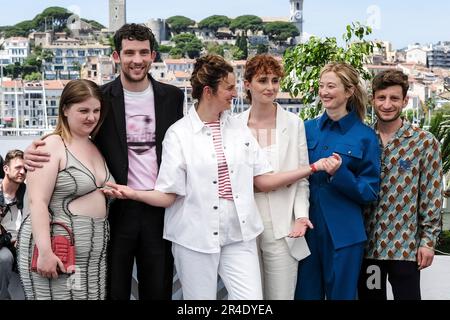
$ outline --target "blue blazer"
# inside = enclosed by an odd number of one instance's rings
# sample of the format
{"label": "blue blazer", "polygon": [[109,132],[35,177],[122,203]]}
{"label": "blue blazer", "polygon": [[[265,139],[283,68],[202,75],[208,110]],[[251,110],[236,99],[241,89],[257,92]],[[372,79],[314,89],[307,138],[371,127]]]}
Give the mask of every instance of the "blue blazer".
{"label": "blue blazer", "polygon": [[321,215],[325,221],[334,245],[335,250],[367,240],[363,219],[363,207],[370,202],[377,200],[380,186],[381,151],[377,137],[373,129],[362,123],[356,113],[354,110],[338,121],[332,121],[326,113],[319,117],[305,122],[308,149],[310,164],[321,158],[330,156],[333,152],[337,153],[342,157],[343,163],[334,175],[330,176],[325,172],[318,172],[310,176],[310,218],[312,222],[317,221],[317,215]]}

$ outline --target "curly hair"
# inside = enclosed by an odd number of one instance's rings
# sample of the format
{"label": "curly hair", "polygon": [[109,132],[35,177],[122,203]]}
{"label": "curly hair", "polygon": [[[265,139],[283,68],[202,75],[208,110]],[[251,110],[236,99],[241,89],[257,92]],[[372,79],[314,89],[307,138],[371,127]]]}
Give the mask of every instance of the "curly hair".
{"label": "curly hair", "polygon": [[383,90],[389,87],[398,85],[402,87],[403,98],[405,98],[407,94],[409,87],[408,76],[399,70],[386,70],[379,73],[373,78],[372,83],[372,92],[375,96],[375,92],[379,90]]}
{"label": "curly hair", "polygon": [[192,73],[190,81],[192,86],[192,98],[200,100],[202,96],[203,88],[207,86],[211,88],[213,93],[216,93],[219,85],[220,81],[228,76],[228,74],[233,72],[233,67],[222,57],[218,55],[210,55],[206,55],[197,59],[194,65],[194,69]]}
{"label": "curly hair", "polygon": [[124,24],[120,29],[115,32],[114,39],[115,51],[120,54],[122,47],[122,40],[135,40],[142,41],[149,40],[150,44],[150,50],[153,51],[155,50],[156,42],[154,34],[153,35],[152,30],[144,25],[132,23],[130,24]]}
{"label": "curly hair", "polygon": [[[281,78],[284,77],[284,72],[283,67],[280,62],[270,55],[266,54],[261,54],[253,57],[246,62],[245,68],[244,79],[250,83],[254,77],[263,74],[268,74],[272,73]],[[249,90],[247,90],[247,98],[250,102],[252,101],[251,94]]]}

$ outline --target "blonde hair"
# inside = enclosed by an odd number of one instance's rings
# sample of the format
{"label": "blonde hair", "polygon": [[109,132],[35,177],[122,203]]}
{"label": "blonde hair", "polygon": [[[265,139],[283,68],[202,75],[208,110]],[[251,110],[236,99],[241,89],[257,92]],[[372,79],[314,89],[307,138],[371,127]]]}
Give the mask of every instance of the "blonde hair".
{"label": "blonde hair", "polygon": [[333,62],[328,64],[323,67],[320,73],[320,78],[324,74],[329,72],[333,72],[341,81],[344,86],[345,90],[348,91],[352,88],[354,88],[354,91],[351,97],[348,99],[346,108],[349,112],[354,109],[358,115],[363,122],[366,114],[366,106],[368,101],[367,92],[363,87],[358,72],[354,67],[347,63],[341,62]]}
{"label": "blonde hair", "polygon": [[[74,104],[83,102],[92,97],[98,100],[102,103],[102,94],[100,89],[97,84],[92,81],[83,79],[69,81],[65,87],[62,93],[59,104],[59,110],[57,126],[52,134],[56,134],[62,137],[65,140],[69,142],[72,137],[69,125],[68,124],[67,118],[64,114],[64,111],[71,107]],[[90,135],[93,137],[97,134],[102,123],[106,115],[103,104],[102,105],[100,114],[100,118],[96,126]]]}

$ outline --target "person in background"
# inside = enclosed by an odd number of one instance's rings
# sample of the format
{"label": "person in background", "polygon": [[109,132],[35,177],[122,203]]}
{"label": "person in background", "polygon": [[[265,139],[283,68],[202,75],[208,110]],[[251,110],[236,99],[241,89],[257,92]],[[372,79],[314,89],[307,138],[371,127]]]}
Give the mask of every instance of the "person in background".
{"label": "person in background", "polygon": [[[4,162],[3,158],[0,154],[0,167],[3,168]],[[0,170],[0,179],[3,179],[4,177],[4,171],[2,170]]]}
{"label": "person in background", "polygon": [[409,87],[408,76],[397,70],[388,70],[377,74],[372,82],[373,99],[372,105],[377,116],[377,121],[374,126],[383,150],[382,155],[381,188],[378,201],[365,210],[365,219],[368,238],[365,255],[360,277],[358,295],[360,300],[386,300],[386,278],[390,282],[395,300],[420,300],[420,270],[429,267],[433,261],[435,244],[441,229],[442,183],[442,162],[439,143],[432,134],[417,127],[413,127],[401,114],[403,109],[408,103],[407,91]]}
{"label": "person in background", "polygon": [[[118,183],[127,185],[138,190],[150,190],[154,187],[161,160],[162,144],[165,133],[169,126],[182,117],[184,98],[183,92],[174,86],[162,83],[153,79],[149,72],[156,55],[156,41],[152,32],[147,26],[132,23],[123,25],[114,35],[115,50],[113,54],[114,61],[120,65],[120,76],[102,87],[103,102],[109,109],[104,122],[94,140]],[[115,300],[129,300],[131,296],[131,289],[133,265],[136,261],[139,299],[144,300],[156,299],[169,301],[172,297],[173,259],[171,252],[171,243],[163,239],[164,208],[152,206],[141,202],[130,200],[119,200],[112,204],[109,216],[111,231],[111,238],[108,250],[108,298]],[[29,169],[40,165],[39,161],[48,160],[48,156],[36,152],[34,146],[43,144],[37,141],[31,148],[27,148],[25,157]]]}
{"label": "person in background", "polygon": [[362,211],[364,206],[376,200],[378,195],[380,183],[380,150],[375,132],[363,123],[366,107],[366,93],[361,85],[358,72],[350,65],[345,63],[330,63],[321,70],[320,77],[319,95],[325,112],[320,116],[305,123],[309,160],[313,162],[332,153],[340,154],[343,163],[338,169],[331,172],[321,172],[310,176],[310,203],[309,218],[315,228],[305,233],[311,255],[299,262],[296,299],[323,299],[334,300],[355,299],[357,295],[357,284],[366,238]]}
{"label": "person in background", "polygon": [[128,198],[154,205],[167,207],[164,226],[164,238],[171,241],[176,269],[181,283],[184,299],[216,299],[217,279],[219,274],[224,283],[230,299],[262,299],[261,281],[256,238],[264,229],[254,199],[253,186],[264,192],[286,186],[319,170],[334,171],[340,164],[339,156],[319,160],[310,166],[306,164],[288,172],[267,174],[272,170],[263,152],[247,127],[239,120],[229,115],[232,99],[237,95],[233,67],[220,56],[208,55],[197,59],[191,78],[193,98],[199,100],[186,116],[170,127],[166,134],[163,145],[163,160],[154,191],[137,191],[123,185],[107,184],[113,189],[103,189],[106,194],[121,198]]}
{"label": "person in background", "polygon": [[[25,182],[26,172],[24,165],[23,152],[20,150],[11,150],[6,154],[4,164],[2,159],[2,166],[1,170],[5,176],[0,181],[0,300],[7,300],[12,299],[13,293],[10,289],[11,282],[13,282],[16,255],[16,243],[18,231],[22,222],[23,199],[26,188]],[[24,294],[20,292],[21,297]],[[20,289],[14,291],[21,291]]]}
{"label": "person in background", "polygon": [[[309,255],[309,250],[304,236],[308,228],[313,227],[308,218],[309,212],[309,184],[306,177],[297,182],[270,192],[255,191],[255,200],[264,225],[264,231],[258,236],[258,246],[261,263],[264,299],[271,300],[279,299],[286,300],[293,300],[297,278],[298,261]],[[245,68],[244,78],[247,97],[251,104],[249,109],[238,116],[251,130],[259,145],[266,154],[274,172],[293,170],[300,166],[304,166],[309,164],[304,125],[303,121],[296,115],[283,109],[275,100],[280,88],[280,82],[284,74],[281,64],[272,56],[264,54],[255,56],[247,61]]]}

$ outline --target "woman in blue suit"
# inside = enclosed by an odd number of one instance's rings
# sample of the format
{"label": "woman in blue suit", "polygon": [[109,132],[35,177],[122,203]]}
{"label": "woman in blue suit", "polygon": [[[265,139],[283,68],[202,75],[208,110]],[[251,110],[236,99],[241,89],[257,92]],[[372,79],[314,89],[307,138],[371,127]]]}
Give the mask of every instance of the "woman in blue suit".
{"label": "woman in blue suit", "polygon": [[361,85],[358,72],[350,65],[343,63],[330,63],[321,70],[319,95],[325,111],[320,117],[307,121],[305,125],[310,164],[320,158],[330,156],[334,152],[341,156],[342,164],[336,171],[329,174],[325,172],[318,172],[310,176],[310,202],[309,217],[315,228],[307,231],[306,238],[312,254],[299,263],[297,286],[295,295],[296,299],[325,299],[332,300],[355,299],[357,292],[357,281],[362,260],[366,238],[362,212],[364,205],[376,200],[379,190],[380,164],[380,150],[375,132],[363,123],[367,98],[366,93]]}

